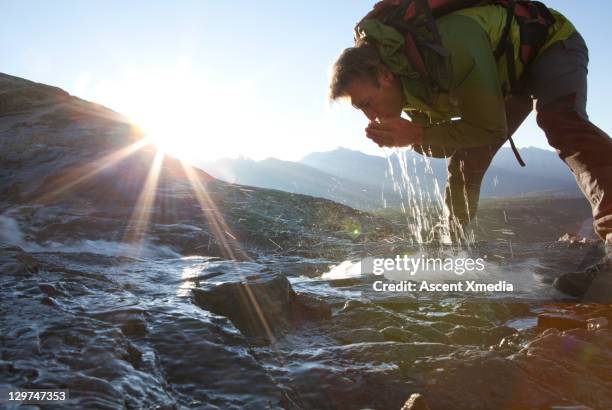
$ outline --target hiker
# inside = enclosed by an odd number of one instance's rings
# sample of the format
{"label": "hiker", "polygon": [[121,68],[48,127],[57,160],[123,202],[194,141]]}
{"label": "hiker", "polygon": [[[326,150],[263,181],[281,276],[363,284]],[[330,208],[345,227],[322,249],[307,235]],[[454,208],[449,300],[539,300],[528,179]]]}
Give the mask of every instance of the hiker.
{"label": "hiker", "polygon": [[[427,35],[419,36],[404,28],[410,25],[409,14],[418,12],[410,0],[383,0],[357,25],[355,46],[343,50],[332,68],[329,95],[331,101],[345,97],[370,120],[365,135],[382,147],[411,147],[422,155],[448,159],[448,176],[444,194],[446,225],[457,240],[476,213],[482,179],[496,152],[513,134],[532,110],[534,99],[538,125],[545,133],[549,143],[572,171],[580,188],[592,206],[595,232],[612,248],[612,141],[606,133],[590,122],[586,111],[588,50],[583,38],[563,15],[538,2],[518,1],[492,1],[487,5],[460,9],[441,15],[433,7],[425,12],[432,24],[422,23],[418,29],[429,35],[430,43],[422,46]],[[559,290],[576,296],[585,292],[594,275],[591,271],[565,274],[554,283]],[[521,163],[519,153],[510,139],[513,150]],[[428,3],[453,3],[453,1],[429,1]],[[400,117],[403,111],[411,120]]]}

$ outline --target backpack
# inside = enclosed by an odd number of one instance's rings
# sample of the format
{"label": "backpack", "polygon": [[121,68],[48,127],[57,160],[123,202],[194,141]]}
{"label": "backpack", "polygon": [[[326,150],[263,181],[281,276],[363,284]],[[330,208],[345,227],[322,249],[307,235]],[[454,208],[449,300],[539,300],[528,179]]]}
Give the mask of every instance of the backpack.
{"label": "backpack", "polygon": [[[493,52],[497,61],[506,54],[510,92],[519,92],[518,80],[516,73],[514,49],[510,37],[510,30],[514,18],[519,25],[520,37],[520,59],[526,69],[547,40],[549,28],[555,23],[555,19],[546,6],[540,2],[527,0],[382,0],[374,5],[374,8],[355,26],[355,41],[359,40],[359,25],[363,20],[373,19],[394,28],[404,36],[405,53],[413,68],[432,90],[444,90],[449,78],[447,62],[448,52],[443,48],[440,36],[435,23],[435,19],[461,9],[490,4],[495,4],[505,7],[507,11],[506,22],[499,42]],[[521,166],[525,166],[511,138],[509,138],[512,149]],[[425,61],[431,63],[426,66]]]}

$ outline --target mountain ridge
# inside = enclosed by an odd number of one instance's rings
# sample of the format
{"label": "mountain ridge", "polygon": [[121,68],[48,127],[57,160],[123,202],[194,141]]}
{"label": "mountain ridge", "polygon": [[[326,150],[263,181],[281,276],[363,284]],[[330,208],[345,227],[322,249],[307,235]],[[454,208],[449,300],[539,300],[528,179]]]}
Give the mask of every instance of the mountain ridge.
{"label": "mountain ridge", "polygon": [[[200,162],[196,165],[220,179],[255,186],[284,190],[327,198],[356,208],[370,211],[392,206],[399,206],[410,190],[402,180],[390,178],[391,170],[395,176],[402,175],[398,154],[411,168],[403,172],[416,184],[418,179],[418,189],[430,194],[436,194],[435,183],[443,190],[446,178],[446,163],[444,159],[425,159],[411,151],[395,152],[388,159],[341,147],[331,151],[314,152],[297,161],[284,161],[271,157],[258,161],[243,157],[235,159],[226,158],[214,161]],[[510,148],[500,149],[483,180],[481,194],[482,198],[498,198],[541,194],[579,197],[580,193],[569,170],[551,151],[530,147],[520,151],[528,163],[526,168],[519,167]]]}

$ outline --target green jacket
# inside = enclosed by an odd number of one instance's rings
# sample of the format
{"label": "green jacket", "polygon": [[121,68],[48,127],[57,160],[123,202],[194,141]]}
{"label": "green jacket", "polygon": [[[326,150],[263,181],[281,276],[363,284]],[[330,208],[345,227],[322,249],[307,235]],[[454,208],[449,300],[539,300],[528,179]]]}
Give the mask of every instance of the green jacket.
{"label": "green jacket", "polygon": [[[498,43],[506,21],[506,9],[499,6],[489,5],[461,10],[442,17],[436,21],[442,40],[442,44],[449,54],[448,62],[449,74],[448,83],[441,86],[451,91],[432,93],[427,84],[416,75],[403,51],[404,40],[402,35],[394,29],[375,20],[364,20],[360,26],[360,34],[369,41],[375,43],[383,61],[401,80],[406,102],[403,110],[415,121],[424,126],[423,146],[414,148],[420,152],[435,156],[448,156],[456,149],[500,143],[507,139],[507,128],[504,99],[511,97],[502,93],[502,85],[508,82],[506,56],[496,62],[492,52]],[[549,36],[540,53],[555,42],[566,39],[575,31],[574,26],[561,14],[551,9],[556,21],[549,31]],[[519,26],[515,19],[510,32],[512,42],[515,47],[515,65],[519,78],[523,71],[523,65],[519,57]]]}

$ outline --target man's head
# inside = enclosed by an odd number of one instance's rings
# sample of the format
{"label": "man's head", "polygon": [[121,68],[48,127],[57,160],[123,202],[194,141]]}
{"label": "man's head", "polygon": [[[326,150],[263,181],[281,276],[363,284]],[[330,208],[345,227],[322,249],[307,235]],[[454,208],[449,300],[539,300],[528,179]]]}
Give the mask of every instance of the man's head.
{"label": "man's head", "polygon": [[333,66],[329,91],[329,97],[332,101],[341,98],[348,98],[354,107],[361,110],[371,121],[380,118],[400,117],[404,103],[404,97],[400,81],[384,64],[381,60],[375,46],[365,42],[361,42],[354,47],[348,48],[342,52]]}

